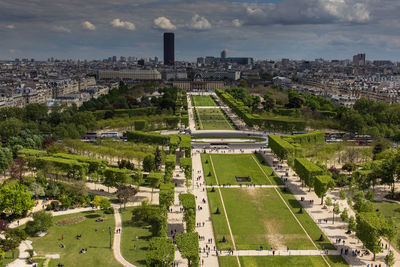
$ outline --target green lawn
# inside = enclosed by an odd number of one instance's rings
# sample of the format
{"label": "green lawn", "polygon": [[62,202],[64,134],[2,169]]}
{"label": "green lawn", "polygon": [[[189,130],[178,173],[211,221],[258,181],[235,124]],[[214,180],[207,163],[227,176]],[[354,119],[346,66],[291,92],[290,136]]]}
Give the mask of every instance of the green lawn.
{"label": "green lawn", "polygon": [[[229,233],[229,229],[227,223],[219,194],[217,190],[214,192],[210,192],[211,189],[208,189],[208,202],[210,209],[211,214],[212,212],[212,221],[214,236],[218,250],[226,250],[229,248],[233,249],[232,241]],[[227,242],[223,243],[220,241],[225,237]],[[218,207],[220,214],[215,214]]]}
{"label": "green lawn", "polygon": [[[85,220],[75,224],[65,225],[60,226],[55,224],[48,230],[48,234],[43,237],[38,237],[32,238],[34,250],[41,256],[48,254],[60,254],[60,259],[50,261],[50,266],[57,266],[58,262],[68,266],[76,266],[78,262],[80,266],[121,266],[114,258],[112,249],[109,248],[109,239],[110,241],[109,227],[111,227],[111,238],[113,238],[114,230],[114,215],[105,214],[101,211],[93,211],[53,217],[54,223],[65,218],[81,216],[86,216]],[[82,254],[78,252],[83,248],[87,248],[87,252]],[[104,222],[96,222],[96,218],[104,218]],[[79,233],[83,236],[77,241],[76,237]],[[60,248],[60,244],[64,244],[65,248]],[[64,240],[60,240],[62,235],[64,235]]]}
{"label": "green lawn", "polygon": [[200,96],[196,95],[192,95],[191,97],[193,105],[194,106],[217,106],[216,101],[215,103],[214,97],[213,99],[210,95]]}
{"label": "green lawn", "polygon": [[[282,182],[279,178],[275,176],[273,170],[265,164],[261,164],[260,159],[250,154],[202,154],[203,171],[206,179],[206,184],[216,184],[215,176],[212,170],[210,157],[211,156],[219,184],[233,184],[231,185],[244,184],[282,184]],[[237,182],[234,176],[245,177],[249,176],[251,178],[251,182]],[[259,167],[261,166],[268,177],[268,179]],[[260,165],[257,164],[257,160]],[[207,176],[211,173],[211,176]]]}
{"label": "green lawn", "polygon": [[[397,203],[383,201],[381,202],[374,201],[373,203],[376,209],[380,209],[378,210],[387,218],[392,218],[398,228],[400,227],[400,205]],[[396,240],[400,237],[400,232],[398,232],[397,238],[393,239]],[[398,242],[392,242],[393,244],[391,245],[394,245]],[[400,248],[400,247],[396,246],[399,250]]]}
{"label": "green lawn", "polygon": [[[250,267],[294,267],[292,266],[301,267],[311,267],[313,266],[318,267],[327,265],[321,256],[253,256],[255,257],[248,256],[243,257],[239,257],[240,262],[241,266]],[[233,267],[238,266],[236,258],[237,257],[229,256],[218,257],[220,267]],[[326,258],[333,267],[341,267],[348,266],[347,264],[341,256],[327,256]]]}
{"label": "green lawn", "polygon": [[[301,223],[315,243],[320,249],[324,248],[325,249],[335,249],[328,239],[313,220],[305,211],[301,214],[298,213],[300,209],[301,205],[296,199],[293,194],[291,194],[288,189],[285,193],[283,189],[278,189],[288,205],[291,209],[297,218]],[[320,239],[321,233],[325,240],[321,242],[316,240]],[[313,205],[318,205],[317,203]]]}
{"label": "green lawn", "polygon": [[301,249],[306,250],[315,248],[295,219],[273,188],[231,188],[229,189],[221,189],[222,194],[235,242],[238,250],[251,250],[258,249],[261,245],[263,248],[284,249]]}
{"label": "green lawn", "polygon": [[200,130],[234,130],[234,127],[225,116],[220,108],[216,108],[212,109],[196,109],[198,120],[196,123],[196,128]]}
{"label": "green lawn", "polygon": [[5,256],[3,260],[1,261],[0,259],[0,265],[3,266],[4,266],[9,263],[14,261],[14,260],[18,258],[19,254],[19,251],[17,247],[14,251],[14,258],[13,255],[12,251],[9,251],[5,252]]}
{"label": "green lawn", "polygon": [[[132,221],[132,211],[137,207],[130,207],[122,210],[121,214],[123,226],[123,231],[122,235],[121,248],[122,254],[125,259],[130,262],[136,266],[146,266],[146,255],[148,247],[149,240],[151,237],[151,233],[148,228],[136,225]],[[136,235],[139,238],[136,241]],[[136,249],[133,247],[136,246]]]}

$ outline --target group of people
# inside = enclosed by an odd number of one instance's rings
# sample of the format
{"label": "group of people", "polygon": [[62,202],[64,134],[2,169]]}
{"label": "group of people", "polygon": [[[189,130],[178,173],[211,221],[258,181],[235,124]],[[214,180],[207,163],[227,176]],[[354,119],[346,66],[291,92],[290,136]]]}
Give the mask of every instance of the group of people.
{"label": "group of people", "polygon": [[87,248],[83,248],[80,250],[80,254],[85,253],[87,252]]}

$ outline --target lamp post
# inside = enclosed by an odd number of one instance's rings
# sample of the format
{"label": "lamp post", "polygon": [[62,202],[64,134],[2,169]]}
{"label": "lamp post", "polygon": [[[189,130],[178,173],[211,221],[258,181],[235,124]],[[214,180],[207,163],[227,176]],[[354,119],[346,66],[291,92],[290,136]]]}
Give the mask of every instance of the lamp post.
{"label": "lamp post", "polygon": [[110,250],[112,248],[112,244],[111,235],[112,237],[111,230],[111,226],[109,226],[109,230],[110,240],[109,238]]}

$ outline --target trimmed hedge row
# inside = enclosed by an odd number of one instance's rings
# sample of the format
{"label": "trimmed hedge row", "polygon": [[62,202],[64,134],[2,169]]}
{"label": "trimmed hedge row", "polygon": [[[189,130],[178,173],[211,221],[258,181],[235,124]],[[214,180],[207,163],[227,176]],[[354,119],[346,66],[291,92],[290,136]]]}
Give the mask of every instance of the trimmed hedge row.
{"label": "trimmed hedge row", "polygon": [[134,121],[134,126],[135,130],[140,131],[145,129],[147,124],[147,121],[145,120],[136,120],[138,121]]}
{"label": "trimmed hedge row", "polygon": [[89,164],[89,170],[88,168],[89,173],[93,173],[98,171],[101,169],[105,168],[107,165],[107,161],[99,159],[91,158],[78,155],[61,153],[57,153],[51,156],[67,159],[77,160],[76,161]]}
{"label": "trimmed hedge row", "polygon": [[150,133],[139,131],[127,131],[127,139],[128,141],[146,143],[152,144],[167,145],[169,142],[170,137],[167,135],[163,135],[156,133]]}
{"label": "trimmed hedge row", "polygon": [[189,232],[193,232],[195,231],[196,213],[196,207],[195,196],[192,194],[187,193],[185,194],[180,194],[179,197],[180,202],[184,209],[184,219],[186,223],[186,230],[189,234]]}
{"label": "trimmed hedge row", "polygon": [[170,206],[172,205],[174,201],[175,185],[176,184],[170,183],[162,183],[161,185],[160,183],[159,200],[159,205],[167,210],[169,210]]}
{"label": "trimmed hedge row", "polygon": [[274,153],[282,160],[290,160],[295,157],[294,156],[295,152],[295,147],[282,138],[278,135],[268,135],[268,142],[269,146]]}
{"label": "trimmed hedge row", "polygon": [[300,134],[296,135],[284,136],[283,139],[290,143],[305,144],[321,144],[325,143],[325,132],[320,131],[316,131],[314,132],[313,132],[305,134]]}
{"label": "trimmed hedge row", "polygon": [[180,148],[182,152],[182,149],[185,153],[185,157],[191,157],[191,136],[189,135],[179,135],[180,141]]}
{"label": "trimmed hedge row", "polygon": [[218,96],[250,127],[257,126],[263,129],[269,129],[277,131],[283,131],[287,132],[294,131],[301,131],[305,129],[306,125],[305,121],[299,119],[270,117],[270,118],[261,117],[260,115],[251,113],[250,108],[245,105],[240,101],[236,99],[231,95],[219,89],[214,90]]}
{"label": "trimmed hedge row", "polygon": [[48,156],[41,156],[36,159],[34,163],[38,169],[46,168],[46,166],[52,166],[57,170],[66,173],[66,177],[77,180],[84,180],[88,171],[89,167],[89,163],[78,162],[77,160],[60,158],[56,157]]}
{"label": "trimmed hedge row", "polygon": [[191,180],[192,178],[192,158],[180,158],[180,167],[184,170],[185,176],[185,177],[187,180]]}
{"label": "trimmed hedge row", "polygon": [[315,187],[314,186],[315,176],[324,174],[324,171],[318,166],[305,158],[296,158],[294,161],[294,169],[295,171],[302,181],[304,181],[307,186],[311,188]]}

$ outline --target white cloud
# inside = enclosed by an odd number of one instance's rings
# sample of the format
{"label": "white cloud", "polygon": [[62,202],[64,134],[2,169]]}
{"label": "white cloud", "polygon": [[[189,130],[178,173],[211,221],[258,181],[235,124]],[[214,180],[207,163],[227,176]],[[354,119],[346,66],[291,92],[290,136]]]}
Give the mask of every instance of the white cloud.
{"label": "white cloud", "polygon": [[54,26],[53,29],[54,31],[59,32],[71,33],[71,30],[63,26]]}
{"label": "white cloud", "polygon": [[135,31],[135,26],[132,22],[126,21],[122,21],[118,18],[113,20],[110,23],[113,27],[118,28],[122,28],[133,31],[134,29]]}
{"label": "white cloud", "polygon": [[235,27],[239,27],[242,26],[242,22],[238,19],[234,19],[233,21],[232,19],[232,23]]}
{"label": "white cloud", "polygon": [[14,29],[15,27],[15,25],[11,24],[9,25],[7,25],[6,28],[10,29]]}
{"label": "white cloud", "polygon": [[84,21],[83,23],[82,21],[82,27],[85,29],[93,31],[96,30],[96,26],[92,24],[92,23],[88,21]]}
{"label": "white cloud", "polygon": [[195,14],[192,18],[191,25],[190,23],[190,28],[198,30],[206,30],[211,28],[211,25],[208,20],[204,17],[200,16],[197,14]]}
{"label": "white cloud", "polygon": [[173,24],[171,22],[168,18],[164,17],[159,17],[155,19],[154,19],[153,23],[153,27],[158,29],[167,30],[175,30],[176,28],[177,27]]}

